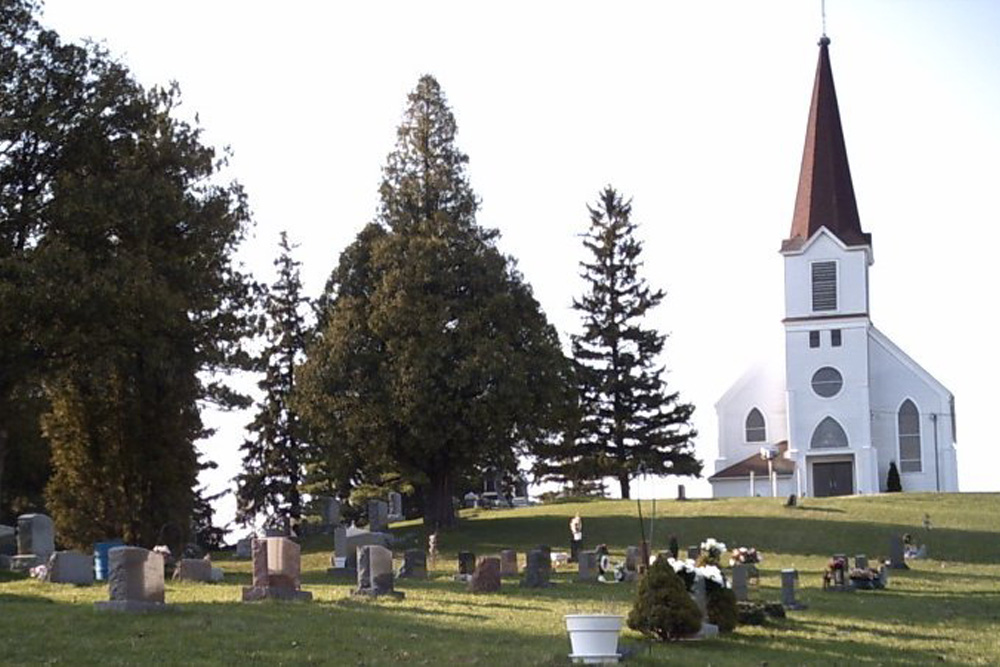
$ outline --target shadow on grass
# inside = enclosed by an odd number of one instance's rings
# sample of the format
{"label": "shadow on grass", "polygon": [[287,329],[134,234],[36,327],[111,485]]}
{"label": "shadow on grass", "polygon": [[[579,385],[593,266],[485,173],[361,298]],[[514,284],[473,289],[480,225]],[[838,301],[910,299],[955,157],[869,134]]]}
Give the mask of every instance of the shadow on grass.
{"label": "shadow on grass", "polygon": [[[834,553],[866,553],[872,561],[888,555],[890,536],[917,532],[913,525],[856,521],[832,521],[810,517],[808,512],[825,512],[831,508],[788,508],[788,516],[667,516],[655,520],[653,552],[664,549],[669,536],[676,536],[680,545],[697,544],[711,536],[734,548],[738,546],[754,546],[765,554],[771,552],[809,556],[828,556]],[[444,540],[445,555],[455,554],[460,550],[470,550],[480,555],[496,553],[505,548],[514,548],[521,552],[547,542],[554,551],[569,551],[569,531],[562,516],[512,516],[486,521],[464,521],[460,533],[449,533]],[[920,531],[916,540],[927,545],[929,554],[933,559],[979,564],[992,564],[998,561],[997,532],[939,528],[930,532]],[[638,520],[634,515],[619,514],[584,517],[585,548],[593,548],[599,544],[607,544],[615,555],[623,554],[625,546],[638,544],[640,537]]]}

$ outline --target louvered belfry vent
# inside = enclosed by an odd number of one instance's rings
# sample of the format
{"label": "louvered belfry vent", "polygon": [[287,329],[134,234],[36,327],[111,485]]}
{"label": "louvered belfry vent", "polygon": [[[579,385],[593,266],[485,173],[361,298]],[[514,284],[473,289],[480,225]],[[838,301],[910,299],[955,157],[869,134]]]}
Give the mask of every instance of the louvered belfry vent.
{"label": "louvered belfry vent", "polygon": [[816,262],[812,264],[812,311],[828,311],[837,309],[837,277],[836,262],[832,261]]}

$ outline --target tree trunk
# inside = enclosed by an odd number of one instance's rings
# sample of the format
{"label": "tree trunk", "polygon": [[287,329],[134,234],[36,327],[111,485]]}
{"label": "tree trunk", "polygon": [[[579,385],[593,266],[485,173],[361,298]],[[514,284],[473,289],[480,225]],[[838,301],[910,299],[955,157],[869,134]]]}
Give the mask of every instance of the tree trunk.
{"label": "tree trunk", "polygon": [[621,499],[630,499],[630,479],[628,474],[622,474],[617,478],[620,484],[621,490]]}
{"label": "tree trunk", "polygon": [[[4,464],[7,451],[7,446],[8,434],[6,429],[0,427],[0,502],[2,503],[3,494]],[[0,503],[0,519],[1,521],[3,518],[3,505]]]}
{"label": "tree trunk", "polygon": [[441,472],[429,475],[431,481],[424,491],[424,526],[431,530],[453,527],[456,523],[456,518],[452,498],[451,479],[448,473]]}

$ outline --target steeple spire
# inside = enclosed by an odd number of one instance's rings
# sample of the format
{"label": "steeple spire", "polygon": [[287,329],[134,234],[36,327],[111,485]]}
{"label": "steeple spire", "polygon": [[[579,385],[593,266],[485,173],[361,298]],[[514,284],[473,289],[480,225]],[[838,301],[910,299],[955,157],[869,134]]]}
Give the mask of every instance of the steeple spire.
{"label": "steeple spire", "polygon": [[824,227],[848,246],[871,245],[870,235],[862,231],[849,167],[828,51],[829,39],[824,33],[819,42],[820,49],[807,127],[805,144],[790,236],[782,245],[782,251],[795,250],[807,241],[820,227]]}

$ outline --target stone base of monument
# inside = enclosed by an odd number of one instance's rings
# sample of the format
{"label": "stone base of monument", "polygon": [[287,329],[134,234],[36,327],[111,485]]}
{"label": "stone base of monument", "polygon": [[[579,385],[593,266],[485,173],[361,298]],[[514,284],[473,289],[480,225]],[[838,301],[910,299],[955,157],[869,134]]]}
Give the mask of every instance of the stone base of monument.
{"label": "stone base of monument", "polygon": [[369,588],[364,589],[355,589],[351,591],[351,596],[380,597],[389,597],[393,599],[400,600],[405,599],[405,592],[393,590],[389,591],[380,590]]}
{"label": "stone base of monument", "polygon": [[463,583],[468,583],[472,578],[472,574],[457,574],[453,576],[453,581]]}
{"label": "stone base of monument", "polygon": [[286,587],[264,586],[242,587],[242,599],[244,602],[268,599],[289,600],[296,600],[307,601],[312,600],[312,592]]}
{"label": "stone base of monument", "polygon": [[177,608],[175,605],[169,605],[163,602],[157,602],[134,600],[110,600],[112,601],[95,602],[95,609],[102,611],[137,613],[158,612],[171,611]]}
{"label": "stone base of monument", "polygon": [[10,566],[10,571],[21,572],[25,572],[36,566],[44,564],[44,561],[39,556],[32,554],[24,554],[11,557]]}
{"label": "stone base of monument", "polygon": [[327,574],[332,576],[337,579],[342,579],[352,581],[357,581],[357,568],[337,567],[333,567],[326,570]]}
{"label": "stone base of monument", "polygon": [[697,633],[681,638],[681,641],[699,641],[715,637],[720,633],[717,625],[703,621],[701,629]]}

